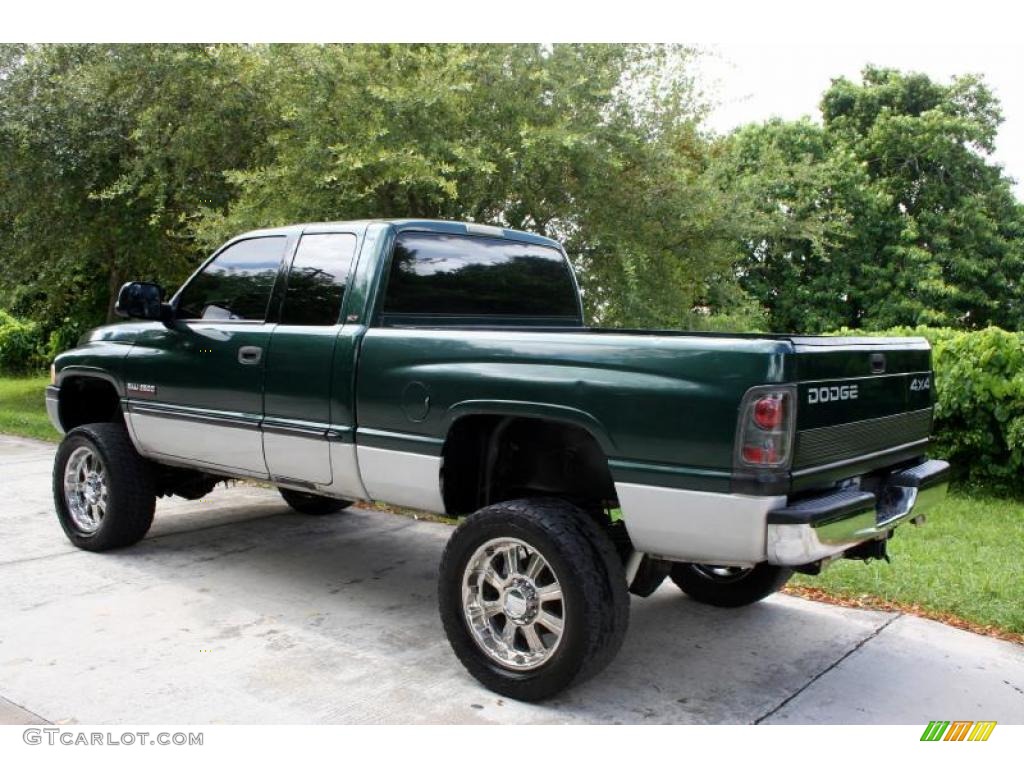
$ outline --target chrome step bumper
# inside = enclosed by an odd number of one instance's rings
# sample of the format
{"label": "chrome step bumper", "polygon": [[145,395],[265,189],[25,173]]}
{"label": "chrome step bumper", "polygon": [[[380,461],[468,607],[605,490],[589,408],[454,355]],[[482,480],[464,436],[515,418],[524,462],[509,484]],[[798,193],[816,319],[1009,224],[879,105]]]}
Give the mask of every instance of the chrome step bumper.
{"label": "chrome step bumper", "polygon": [[887,538],[894,527],[925,512],[945,497],[948,488],[949,462],[933,459],[893,473],[878,484],[875,492],[859,489],[845,489],[805,499],[768,513],[766,545],[768,562],[778,565],[795,566],[813,563],[836,556],[848,549],[868,541]]}

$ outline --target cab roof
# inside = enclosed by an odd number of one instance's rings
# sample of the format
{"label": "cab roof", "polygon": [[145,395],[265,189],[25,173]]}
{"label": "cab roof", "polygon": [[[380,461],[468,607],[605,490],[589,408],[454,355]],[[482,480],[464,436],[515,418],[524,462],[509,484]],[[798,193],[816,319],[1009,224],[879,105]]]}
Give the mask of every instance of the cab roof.
{"label": "cab roof", "polygon": [[290,234],[296,232],[328,232],[339,228],[363,230],[372,225],[387,225],[398,231],[423,231],[447,234],[485,236],[543,245],[561,250],[561,244],[555,240],[529,232],[478,223],[442,220],[403,218],[405,219],[379,219],[327,222],[310,222],[257,230],[247,232],[232,239],[273,234]]}

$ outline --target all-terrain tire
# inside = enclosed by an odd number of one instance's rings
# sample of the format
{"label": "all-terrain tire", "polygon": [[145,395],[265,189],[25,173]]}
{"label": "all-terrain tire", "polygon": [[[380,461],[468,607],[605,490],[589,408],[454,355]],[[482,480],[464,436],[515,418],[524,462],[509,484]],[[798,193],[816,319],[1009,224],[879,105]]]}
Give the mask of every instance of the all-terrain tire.
{"label": "all-terrain tire", "polygon": [[[719,607],[736,608],[757,602],[782,589],[794,572],[790,569],[763,562],[749,569],[729,569],[690,563],[675,563],[670,573],[670,578],[688,596],[699,602]],[[723,572],[716,576],[715,570]]]}
{"label": "all-terrain tire", "polygon": [[[605,667],[620,649],[628,626],[629,598],[621,561],[608,535],[586,513],[568,502],[548,497],[501,502],[472,513],[453,533],[442,557],[439,578],[439,609],[446,635],[457,657],[476,679],[497,694],[524,701],[537,701],[551,697],[567,687],[591,677]],[[543,555],[564,595],[562,606],[563,627],[561,639],[541,665],[523,669],[501,664],[481,647],[470,625],[463,601],[463,583],[475,553],[488,542],[515,539]]]}
{"label": "all-terrain tire", "polygon": [[311,515],[323,515],[335,513],[350,506],[352,501],[333,498],[282,488],[278,488],[279,492],[286,503],[294,510],[301,513]]}
{"label": "all-terrain tire", "polygon": [[[66,535],[75,546],[89,551],[103,551],[131,545],[142,539],[149,530],[154,516],[156,496],[151,465],[136,452],[123,423],[93,423],[77,427],[67,433],[58,448],[55,459],[52,486],[57,517]],[[65,477],[70,459],[76,456],[76,465],[90,454],[98,464],[103,481],[94,485],[93,490],[103,502],[104,512],[93,515],[94,525],[82,525],[72,513],[65,487]],[[95,466],[87,462],[82,466]]]}

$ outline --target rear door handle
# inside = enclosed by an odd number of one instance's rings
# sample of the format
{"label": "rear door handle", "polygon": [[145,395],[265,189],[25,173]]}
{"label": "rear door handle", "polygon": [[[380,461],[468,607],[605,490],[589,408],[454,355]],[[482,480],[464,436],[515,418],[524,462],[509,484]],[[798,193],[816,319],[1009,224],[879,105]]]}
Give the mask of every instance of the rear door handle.
{"label": "rear door handle", "polygon": [[238,363],[245,365],[254,365],[260,362],[262,355],[262,348],[257,346],[243,346],[238,349]]}

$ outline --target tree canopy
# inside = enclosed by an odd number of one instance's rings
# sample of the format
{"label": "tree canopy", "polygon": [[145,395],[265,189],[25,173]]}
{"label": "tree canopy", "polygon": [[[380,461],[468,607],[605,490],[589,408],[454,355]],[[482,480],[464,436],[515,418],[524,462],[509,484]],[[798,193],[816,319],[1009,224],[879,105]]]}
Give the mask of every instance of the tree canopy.
{"label": "tree canopy", "polygon": [[964,75],[943,86],[924,76],[868,67],[861,83],[835,79],[821,101],[822,123],[773,121],[740,129],[725,141],[722,185],[738,187],[757,214],[750,217],[744,257],[739,263],[740,283],[766,310],[774,329],[820,331],[844,327],[885,328],[901,324],[980,328],[991,324],[1018,329],[1022,322],[1021,274],[1024,267],[1024,215],[1007,176],[990,158],[1001,117],[996,99],[979,78]]}
{"label": "tree canopy", "polygon": [[144,276],[174,282],[191,269],[199,258],[188,232],[189,221],[202,206],[224,206],[234,195],[224,172],[257,161],[263,149],[261,115],[251,108],[264,97],[246,49],[194,46],[77,46],[10,47],[4,52],[0,88],[0,166],[4,177],[0,193],[0,252],[4,265],[2,281],[7,302],[19,311],[36,316],[89,323],[107,316],[121,281]]}
{"label": "tree canopy", "polygon": [[695,52],[684,47],[636,45],[46,45],[0,47],[0,308],[64,333],[103,321],[122,280],[151,278],[174,287],[221,241],[246,229],[297,222],[395,216],[464,219],[531,230],[563,241],[579,272],[589,321],[602,324],[657,327],[810,331],[916,323],[1017,328],[1023,323],[1020,293],[1024,215],[1007,178],[990,157],[1000,117],[997,101],[979,78],[962,76],[945,85],[918,75],[868,67],[860,83],[837,79],[823,96],[821,122],[773,120],[715,138],[702,127],[708,104],[693,77]]}

